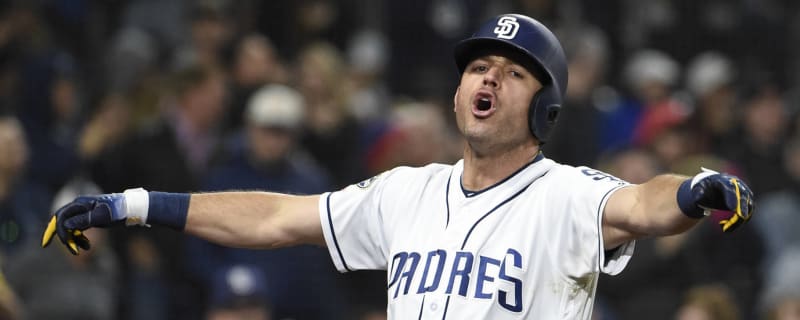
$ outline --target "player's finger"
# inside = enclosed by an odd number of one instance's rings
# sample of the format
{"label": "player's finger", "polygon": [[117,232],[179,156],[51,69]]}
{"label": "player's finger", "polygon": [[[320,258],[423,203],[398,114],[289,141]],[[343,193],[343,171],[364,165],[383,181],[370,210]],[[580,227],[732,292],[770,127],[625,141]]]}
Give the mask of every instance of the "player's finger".
{"label": "player's finger", "polygon": [[753,193],[747,185],[740,181],[739,184],[741,196],[740,195],[740,200],[742,212],[742,216],[748,221],[752,216],[754,209]]}
{"label": "player's finger", "polygon": [[752,198],[752,194],[748,199],[748,205],[747,203],[748,212],[750,217],[754,214],[755,210],[755,206],[753,201]]}
{"label": "player's finger", "polygon": [[738,225],[742,223],[743,220],[739,218],[739,216],[735,214],[734,214],[728,219],[722,220],[719,222],[722,227],[723,232],[728,232],[734,230]]}
{"label": "player's finger", "polygon": [[66,220],[68,220],[72,217],[78,215],[82,213],[86,213],[90,211],[90,204],[75,201],[71,203],[64,206],[57,211],[54,215],[56,217],[56,232],[59,237],[64,244],[67,244],[66,240],[72,237],[70,234],[71,230],[76,228],[70,228],[65,225]]}
{"label": "player's finger", "polygon": [[43,235],[41,245],[43,248],[49,245],[56,231],[56,216],[53,216],[49,222]]}
{"label": "player's finger", "polygon": [[88,250],[92,247],[91,246],[89,239],[79,230],[74,230],[73,232],[74,240],[78,247],[84,250]]}
{"label": "player's finger", "polygon": [[735,206],[735,214],[740,217],[744,219],[748,218],[747,217],[743,215],[742,208],[742,196],[740,187],[738,182],[736,178],[731,178],[730,181],[734,188],[734,193],[736,201]]}
{"label": "player's finger", "polygon": [[72,254],[74,255],[78,255],[78,248],[74,238],[71,237],[66,241],[67,247]]}
{"label": "player's finger", "polygon": [[87,212],[88,208],[85,204],[72,202],[58,210],[55,215],[56,219],[56,233],[63,244],[66,246],[70,253],[77,255],[78,253],[78,245],[75,241],[74,229],[67,228],[64,224],[64,221],[76,215]]}

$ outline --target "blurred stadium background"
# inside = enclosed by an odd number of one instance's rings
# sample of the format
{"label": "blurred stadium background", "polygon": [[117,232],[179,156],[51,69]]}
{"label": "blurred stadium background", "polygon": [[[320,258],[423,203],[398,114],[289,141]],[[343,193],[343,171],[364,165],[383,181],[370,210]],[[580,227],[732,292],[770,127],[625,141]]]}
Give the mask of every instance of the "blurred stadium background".
{"label": "blurred stadium background", "polygon": [[164,0],[7,0],[0,2],[0,268],[0,319],[382,319],[385,308],[385,274],[377,271],[338,275],[323,248],[305,247],[267,252],[227,249],[165,229],[93,230],[93,250],[75,258],[57,246],[41,250],[38,239],[52,210],[79,193],[118,192],[131,186],[171,192],[253,189],[309,194],[340,188],[396,166],[457,161],[462,147],[452,120],[452,96],[458,82],[451,47],[484,20],[499,13],[518,12],[532,16],[556,30],[569,58],[570,81],[563,116],[544,154],[565,164],[594,166],[635,183],[667,171],[693,175],[702,166],[736,173],[748,180],[758,197],[755,219],[735,235],[723,235],[708,221],[685,235],[638,241],[637,254],[622,276],[600,278],[595,319],[800,319],[800,77],[800,2],[785,0],[605,0],[415,0],[393,1],[347,0]]}

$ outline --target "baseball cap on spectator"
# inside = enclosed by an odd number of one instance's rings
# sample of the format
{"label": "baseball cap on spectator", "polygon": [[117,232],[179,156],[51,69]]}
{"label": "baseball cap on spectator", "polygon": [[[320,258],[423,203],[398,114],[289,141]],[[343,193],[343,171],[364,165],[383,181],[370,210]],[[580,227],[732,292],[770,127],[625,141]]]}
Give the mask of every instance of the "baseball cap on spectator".
{"label": "baseball cap on spectator", "polygon": [[269,301],[266,280],[262,271],[255,267],[248,265],[234,265],[222,268],[215,273],[213,278],[209,302],[212,308],[222,308],[229,309],[254,306],[269,306]]}
{"label": "baseball cap on spectator", "polygon": [[708,94],[716,89],[729,84],[734,80],[734,69],[730,60],[720,53],[709,51],[696,56],[689,65],[687,73],[687,87],[691,92],[697,96],[702,96]]}
{"label": "baseball cap on spectator", "polygon": [[637,52],[632,56],[625,69],[625,78],[630,87],[639,90],[641,86],[649,82],[658,82],[668,86],[673,86],[677,82],[680,72],[680,67],[677,62],[664,52],[652,49],[644,49]]}
{"label": "baseball cap on spectator", "polygon": [[305,103],[302,95],[295,90],[285,85],[271,84],[263,87],[258,90],[250,97],[245,114],[245,120],[250,123],[257,126],[295,130],[301,126],[305,115]]}

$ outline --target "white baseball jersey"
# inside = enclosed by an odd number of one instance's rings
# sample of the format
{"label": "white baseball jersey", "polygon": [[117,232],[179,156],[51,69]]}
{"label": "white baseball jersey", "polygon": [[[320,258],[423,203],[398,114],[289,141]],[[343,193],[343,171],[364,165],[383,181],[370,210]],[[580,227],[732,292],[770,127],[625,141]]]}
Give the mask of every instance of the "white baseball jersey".
{"label": "white baseball jersey", "polygon": [[629,184],[592,168],[562,165],[541,156],[501,182],[480,191],[473,192],[463,189],[461,182],[463,159],[452,166],[435,164],[420,168],[399,167],[368,180],[336,192],[322,194],[319,206],[324,236],[334,263],[341,272],[366,269],[387,269],[388,319],[590,319],[599,272],[617,274],[624,268],[633,252],[634,242],[627,243],[616,250],[612,256],[606,257],[602,239],[602,213],[609,194]]}

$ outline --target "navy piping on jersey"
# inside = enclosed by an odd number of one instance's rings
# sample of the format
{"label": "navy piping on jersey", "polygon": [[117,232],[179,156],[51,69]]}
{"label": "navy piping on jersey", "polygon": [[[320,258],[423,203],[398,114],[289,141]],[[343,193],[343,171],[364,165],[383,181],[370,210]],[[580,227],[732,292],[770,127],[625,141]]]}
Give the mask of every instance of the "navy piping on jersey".
{"label": "navy piping on jersey", "polygon": [[468,198],[476,196],[496,187],[507,181],[534,163],[538,162],[540,160],[545,158],[542,152],[539,152],[534,159],[507,177],[496,183],[488,187],[478,191],[474,191],[466,190],[463,185],[463,181],[460,183],[462,191],[465,197],[469,197]]}
{"label": "navy piping on jersey", "polygon": [[328,194],[326,202],[328,219],[329,225],[331,232],[332,237],[337,251],[344,267],[348,272],[353,270],[348,267],[343,255],[337,239],[335,230],[333,225],[331,212],[330,205],[330,199],[333,194]]}
{"label": "navy piping on jersey", "polygon": [[452,177],[452,173],[453,169],[451,169],[451,172],[446,185],[445,192],[446,215],[446,221],[445,230],[449,225],[450,212],[449,203],[449,190],[450,184]]}
{"label": "navy piping on jersey", "polygon": [[510,197],[505,200],[492,209],[475,222],[468,232],[461,246],[461,250],[463,250],[471,234],[478,224],[482,222],[485,218],[498,209],[518,196],[522,193],[532,184],[542,176],[540,176]]}
{"label": "navy piping on jersey", "polygon": [[419,315],[418,316],[418,320],[421,320],[424,308],[424,304],[426,296],[427,295],[423,295],[423,298],[420,307]]}
{"label": "navy piping on jersey", "polygon": [[447,312],[449,306],[450,298],[452,296],[448,296],[446,300],[445,309],[443,314],[442,319],[443,320],[446,318]]}
{"label": "navy piping on jersey", "polygon": [[[613,192],[617,190],[623,186],[621,186],[610,189],[601,199],[600,205],[597,209],[597,220],[598,235],[602,235],[602,213],[601,209],[605,207],[603,204],[607,201],[606,198]],[[604,266],[605,256],[610,253],[613,254],[619,247],[619,246],[613,249],[604,252],[603,247],[603,238],[601,237],[598,241],[599,253],[603,253],[598,255],[598,265],[601,270]]]}

